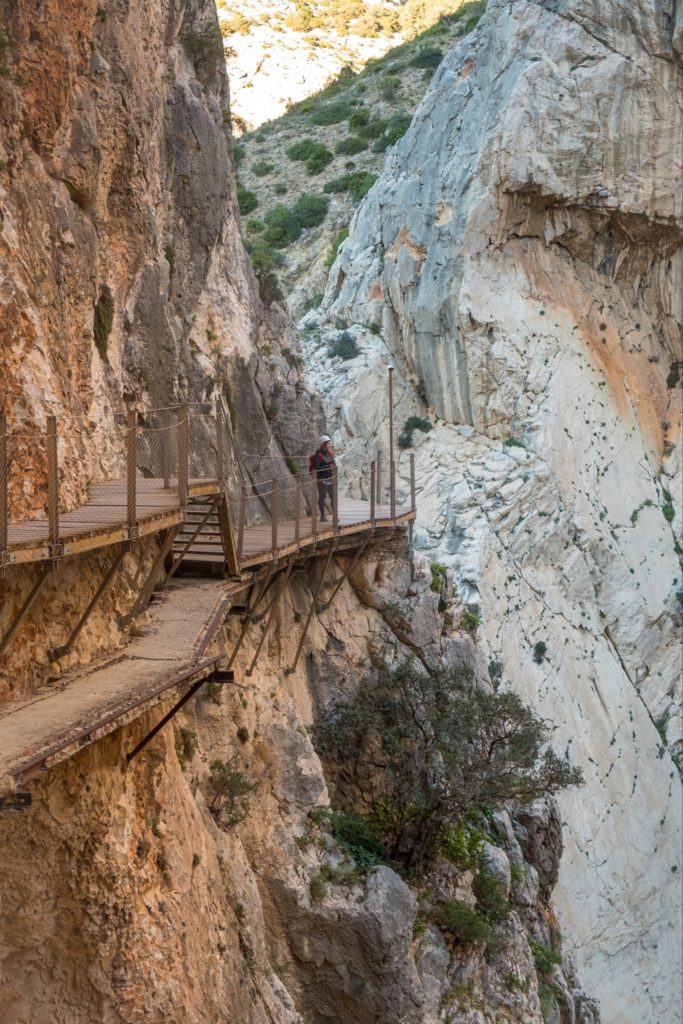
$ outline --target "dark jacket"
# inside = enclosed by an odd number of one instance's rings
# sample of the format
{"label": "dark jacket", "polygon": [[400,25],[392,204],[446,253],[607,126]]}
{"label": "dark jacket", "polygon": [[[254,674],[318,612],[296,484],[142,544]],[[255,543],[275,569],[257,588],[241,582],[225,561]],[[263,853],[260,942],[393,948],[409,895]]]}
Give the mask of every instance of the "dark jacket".
{"label": "dark jacket", "polygon": [[318,479],[328,479],[332,477],[332,472],[336,465],[334,456],[327,453],[320,448],[315,453],[313,463],[314,468],[318,474]]}

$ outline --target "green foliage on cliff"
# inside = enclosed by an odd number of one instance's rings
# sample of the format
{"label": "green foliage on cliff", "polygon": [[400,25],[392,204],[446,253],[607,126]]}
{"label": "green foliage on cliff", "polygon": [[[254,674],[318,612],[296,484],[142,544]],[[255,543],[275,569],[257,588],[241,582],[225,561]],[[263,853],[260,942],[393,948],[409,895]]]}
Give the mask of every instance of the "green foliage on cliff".
{"label": "green foliage on cliff", "polygon": [[102,359],[107,362],[108,356],[108,340],[113,326],[114,312],[114,301],[111,289],[105,284],[100,287],[100,293],[94,309],[93,330],[95,344]]}
{"label": "green foliage on cliff", "polygon": [[332,702],[320,716],[314,732],[316,746],[334,774],[339,790],[350,807],[365,803],[373,833],[385,844],[389,857],[412,871],[427,865],[436,857],[445,828],[466,820],[477,808],[502,806],[508,800],[527,802],[581,782],[581,773],[545,748],[549,730],[513,692],[490,694],[477,691],[472,681],[449,669],[426,675],[409,662],[396,670],[380,669],[375,678],[364,679],[351,699]]}
{"label": "green foliage on cliff", "polygon": [[0,76],[9,76],[12,70],[11,55],[11,39],[3,21],[0,17]]}

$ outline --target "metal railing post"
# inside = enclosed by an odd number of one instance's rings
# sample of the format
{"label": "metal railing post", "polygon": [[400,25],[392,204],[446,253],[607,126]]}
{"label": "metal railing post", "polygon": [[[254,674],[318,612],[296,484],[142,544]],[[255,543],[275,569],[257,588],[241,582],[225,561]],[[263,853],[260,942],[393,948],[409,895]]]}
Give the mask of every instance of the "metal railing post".
{"label": "metal railing post", "polygon": [[238,523],[238,561],[241,561],[243,553],[245,523],[246,507],[246,486],[243,485],[240,490],[240,499]]}
{"label": "metal railing post", "polygon": [[390,512],[392,523],[395,519],[396,515],[396,466],[395,461],[392,460],[390,470]]}
{"label": "metal railing post", "polygon": [[415,469],[415,458],[414,453],[410,453],[410,482],[411,504],[411,511],[415,511],[416,507],[416,492]]}
{"label": "metal railing post", "polygon": [[295,543],[298,543],[300,539],[300,519],[301,515],[302,493],[301,482],[297,481],[295,493],[295,513],[294,536]]}
{"label": "metal railing post", "polygon": [[382,458],[381,451],[378,449],[376,461],[376,504],[381,504],[381,474]]}
{"label": "metal railing post", "polygon": [[47,416],[47,473],[48,495],[49,543],[53,548],[59,544],[59,483],[57,437],[57,424],[55,416]]}
{"label": "metal railing post", "polygon": [[216,448],[217,476],[218,489],[222,492],[225,488],[224,439],[223,431],[222,404],[218,396],[215,401]]}
{"label": "metal railing post", "polygon": [[336,535],[339,527],[338,516],[338,471],[335,466],[332,473],[332,511],[333,529]]}
{"label": "metal railing post", "polygon": [[318,488],[318,471],[316,469],[311,475],[311,534],[313,539],[315,540],[317,533],[317,510]]}
{"label": "metal railing post", "polygon": [[4,571],[9,560],[8,549],[8,531],[9,513],[8,480],[9,470],[7,436],[7,416],[0,413],[0,576]]}
{"label": "metal railing post", "polygon": [[127,418],[127,442],[126,446],[127,452],[126,470],[127,490],[127,516],[128,538],[133,541],[138,535],[136,517],[136,445],[137,415],[136,411],[130,411]]}
{"label": "metal railing post", "polygon": [[171,446],[171,421],[170,414],[167,410],[162,413],[163,427],[161,433],[162,440],[161,445],[162,466],[163,486],[166,490],[170,488],[170,483],[172,467]]}
{"label": "metal railing post", "polygon": [[279,512],[278,505],[278,482],[276,478],[271,481],[271,536],[272,552],[273,558],[275,558],[278,544],[278,516]]}
{"label": "metal railing post", "polygon": [[177,411],[178,451],[178,491],[179,503],[183,509],[187,505],[188,491],[188,474],[189,466],[188,461],[189,457],[188,446],[188,404],[181,404]]}
{"label": "metal railing post", "polygon": [[370,521],[373,529],[375,525],[376,511],[376,494],[375,490],[376,486],[376,463],[373,461],[370,468]]}

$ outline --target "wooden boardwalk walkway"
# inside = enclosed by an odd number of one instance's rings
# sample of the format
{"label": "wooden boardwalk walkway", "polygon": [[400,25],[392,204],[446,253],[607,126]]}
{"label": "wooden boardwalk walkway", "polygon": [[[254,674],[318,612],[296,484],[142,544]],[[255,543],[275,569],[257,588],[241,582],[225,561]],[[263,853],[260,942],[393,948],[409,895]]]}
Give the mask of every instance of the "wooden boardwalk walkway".
{"label": "wooden boardwalk walkway", "polygon": [[[397,503],[393,462],[389,485],[390,502],[380,503],[375,462],[370,466],[368,501],[340,497],[337,475],[329,484],[327,518],[319,520],[316,481],[303,481],[304,465],[297,474],[288,473],[279,459],[279,478],[254,483],[244,477],[232,509],[228,497],[225,455],[229,440],[224,409],[217,404],[209,432],[195,433],[197,451],[190,450],[187,407],[162,411],[161,426],[138,428],[135,413],[127,417],[125,476],[89,486],[86,502],[72,511],[61,511],[57,427],[50,419],[46,439],[47,466],[46,517],[15,522],[10,517],[13,466],[21,465],[21,445],[15,444],[14,462],[6,419],[0,415],[0,595],[5,573],[40,562],[44,567],[0,639],[0,661],[9,644],[21,642],[20,630],[51,573],[59,570],[60,562],[90,551],[113,548],[119,551],[63,646],[49,653],[55,663],[72,650],[87,620],[115,576],[125,552],[146,536],[157,535],[156,555],[146,578],[138,581],[138,599],[120,624],[124,627],[146,609],[155,588],[163,588],[143,634],[132,637],[123,649],[84,670],[66,673],[27,700],[0,706],[0,780],[14,779],[9,788],[68,757],[180,691],[186,694],[170,714],[209,677],[232,683],[231,667],[259,606],[265,599],[267,619],[248,674],[254,669],[279,594],[295,564],[324,557],[289,673],[295,670],[328,567],[335,554],[346,560],[342,583],[368,544],[397,534],[415,518],[414,465],[411,458],[411,505]],[[239,615],[240,635],[230,653],[211,646],[229,613]],[[206,469],[206,448],[213,451],[213,472]],[[190,469],[204,468],[203,475],[190,475]]]}

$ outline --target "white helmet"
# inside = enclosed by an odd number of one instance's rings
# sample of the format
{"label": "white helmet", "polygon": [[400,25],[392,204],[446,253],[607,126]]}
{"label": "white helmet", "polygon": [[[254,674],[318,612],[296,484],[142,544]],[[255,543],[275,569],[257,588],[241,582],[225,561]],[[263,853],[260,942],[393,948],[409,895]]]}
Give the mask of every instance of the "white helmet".
{"label": "white helmet", "polygon": [[322,445],[331,441],[331,437],[326,434],[324,434],[320,436],[319,440],[319,444]]}

